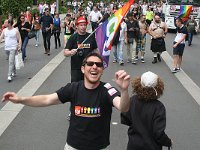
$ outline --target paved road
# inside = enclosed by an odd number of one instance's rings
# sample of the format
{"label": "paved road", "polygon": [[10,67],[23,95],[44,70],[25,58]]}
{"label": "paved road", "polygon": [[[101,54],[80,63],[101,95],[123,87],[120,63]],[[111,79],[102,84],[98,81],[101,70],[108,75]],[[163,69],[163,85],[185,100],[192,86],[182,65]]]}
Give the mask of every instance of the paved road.
{"label": "paved road", "polygon": [[[174,142],[174,149],[179,150],[199,150],[200,146],[199,142],[200,136],[200,113],[199,106],[175,76],[170,71],[170,70],[163,61],[160,63],[154,65],[151,63],[152,59],[152,53],[148,50],[149,46],[149,41],[147,47],[146,62],[145,64],[139,63],[138,65],[126,64],[122,67],[117,64],[110,63],[109,69],[105,70],[102,80],[115,85],[112,80],[115,71],[119,69],[125,69],[133,77],[137,76],[146,71],[150,70],[160,75],[164,80],[166,85],[164,94],[161,100],[165,105],[167,110],[167,127],[166,131],[173,140]],[[69,111],[69,104],[63,104],[65,105],[54,106],[46,108],[37,108],[25,107],[10,125],[0,138],[0,150],[47,150],[62,150],[64,146],[68,123],[66,119]],[[53,92],[70,81],[69,74],[69,58],[66,58],[56,69],[37,91],[35,94],[41,94]],[[198,86],[200,83],[198,75],[200,70],[199,60],[200,53],[198,50],[199,42],[198,44],[199,38],[195,37],[192,47],[186,47],[184,56],[183,67],[184,70]],[[124,150],[127,142],[127,126],[120,125],[119,114],[114,108],[113,110],[112,122],[116,122],[119,124],[116,125],[111,124],[111,141],[110,150]],[[5,80],[4,85],[8,89],[17,91],[26,82],[20,84],[21,86],[16,86],[22,76],[26,79],[31,76],[26,72],[20,72],[19,76],[10,86]],[[39,56],[33,57],[29,64],[33,67],[37,66],[44,61],[48,62],[50,58],[45,58],[42,54],[41,58],[35,58]],[[166,40],[167,46],[167,51],[171,54],[172,41],[174,38],[175,34],[169,34]],[[27,67],[31,73],[32,69],[28,66],[29,58],[27,61]],[[4,82],[4,81],[1,77],[0,82]],[[5,79],[7,78],[4,72]],[[53,58],[53,55],[49,57]],[[131,94],[131,87],[130,92]]]}
{"label": "paved road", "polygon": [[[0,95],[1,95],[7,91],[11,90],[15,92],[19,91],[22,87],[25,84],[42,68],[54,57],[61,51],[63,50],[63,44],[62,47],[61,48],[55,49],[54,42],[54,36],[51,37],[51,54],[52,55],[48,56],[44,54],[44,50],[42,34],[41,33],[39,38],[40,43],[38,47],[35,47],[35,39],[30,39],[26,49],[27,49],[27,59],[25,63],[25,67],[17,71],[17,75],[13,82],[12,82],[8,84],[7,80],[8,64],[8,60],[6,60],[6,56],[4,50],[4,43],[1,43],[0,46],[0,65],[1,63],[0,72],[0,86],[1,84]],[[62,33],[60,37],[62,42],[63,43],[63,35]],[[2,105],[4,104],[0,103],[0,109],[4,106]],[[62,13],[59,17],[64,18],[64,16]]]}

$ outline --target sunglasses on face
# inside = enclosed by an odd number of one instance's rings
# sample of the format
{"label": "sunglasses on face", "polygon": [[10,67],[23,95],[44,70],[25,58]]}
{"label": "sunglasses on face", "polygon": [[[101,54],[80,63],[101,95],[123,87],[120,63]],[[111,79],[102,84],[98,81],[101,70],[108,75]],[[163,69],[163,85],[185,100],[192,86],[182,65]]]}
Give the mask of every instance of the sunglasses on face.
{"label": "sunglasses on face", "polygon": [[26,18],[22,18],[20,19],[24,19]]}
{"label": "sunglasses on face", "polygon": [[85,63],[87,66],[93,66],[94,64],[98,67],[103,67],[103,63],[101,62],[95,62],[89,61]]}

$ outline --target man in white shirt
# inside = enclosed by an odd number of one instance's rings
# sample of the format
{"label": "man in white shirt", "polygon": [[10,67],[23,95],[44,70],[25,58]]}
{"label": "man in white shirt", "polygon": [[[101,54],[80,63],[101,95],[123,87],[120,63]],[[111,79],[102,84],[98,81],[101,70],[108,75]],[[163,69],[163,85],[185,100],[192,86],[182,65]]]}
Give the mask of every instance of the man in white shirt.
{"label": "man in white shirt", "polygon": [[51,12],[50,12],[52,17],[54,18],[54,14],[55,12],[56,6],[55,2],[53,2],[50,7],[51,7]]}
{"label": "man in white shirt", "polygon": [[39,9],[40,16],[42,16],[44,12],[43,9],[44,11],[44,6],[42,1],[39,5],[38,9]]}
{"label": "man in white shirt", "polygon": [[103,17],[101,13],[100,14],[100,10],[99,12],[97,6],[95,6],[94,5],[93,10],[89,15],[89,21],[91,22],[92,30],[93,32],[98,26],[98,25],[102,19]]}
{"label": "man in white shirt", "polygon": [[6,20],[5,23],[6,27],[3,31],[0,37],[0,42],[4,37],[5,41],[5,47],[4,49],[9,59],[9,63],[8,76],[8,82],[11,82],[13,77],[14,77],[16,73],[15,64],[15,56],[16,52],[21,50],[22,41],[21,40],[20,34],[18,30],[12,26],[13,24],[13,20]]}
{"label": "man in white shirt", "polygon": [[143,15],[146,15],[146,13],[148,6],[145,1],[142,6],[142,11]]}

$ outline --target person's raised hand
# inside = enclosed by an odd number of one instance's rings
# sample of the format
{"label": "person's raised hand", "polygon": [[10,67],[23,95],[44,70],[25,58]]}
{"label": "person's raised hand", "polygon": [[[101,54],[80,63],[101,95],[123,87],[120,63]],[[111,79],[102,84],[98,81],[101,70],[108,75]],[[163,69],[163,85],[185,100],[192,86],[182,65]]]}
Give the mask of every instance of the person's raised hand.
{"label": "person's raised hand", "polygon": [[128,90],[128,87],[130,83],[130,75],[128,75],[124,70],[120,70],[116,72],[115,75],[115,79],[114,79],[116,83],[120,88],[122,90]]}

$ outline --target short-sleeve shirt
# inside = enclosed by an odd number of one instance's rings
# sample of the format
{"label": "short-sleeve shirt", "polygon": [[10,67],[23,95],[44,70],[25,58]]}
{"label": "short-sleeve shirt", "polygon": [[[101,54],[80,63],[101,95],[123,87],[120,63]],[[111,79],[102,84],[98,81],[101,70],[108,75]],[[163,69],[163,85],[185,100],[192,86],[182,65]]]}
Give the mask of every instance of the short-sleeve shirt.
{"label": "short-sleeve shirt", "polygon": [[22,39],[22,40],[26,37],[28,36],[28,31],[24,30],[21,30],[21,28],[31,29],[31,25],[27,22],[25,22],[24,25],[20,24],[18,24],[14,27],[18,27],[20,34],[20,35]]}
{"label": "short-sleeve shirt", "polygon": [[[79,48],[77,53],[71,57],[71,69],[74,70],[80,70],[81,68],[82,63],[84,58],[91,52],[96,49],[97,49],[97,45],[96,43],[95,36],[93,35],[87,39],[84,43],[85,44],[80,44],[91,34],[87,33],[84,35],[80,35],[77,33],[74,34],[69,38],[65,48],[70,50],[74,49],[78,49],[76,48],[81,47]],[[78,54],[80,53],[78,52],[82,52],[82,56]]]}
{"label": "short-sleeve shirt", "polygon": [[68,130],[67,141],[68,144],[77,149],[86,150],[97,150],[102,149],[106,147],[110,144],[109,140],[110,132],[110,123],[113,103],[113,99],[121,94],[113,87],[108,83],[99,82],[101,83],[97,88],[93,89],[87,89],[84,85],[84,81],[80,81],[78,82],[73,82],[68,84],[64,87],[57,91],[58,96],[59,100],[63,103],[67,102],[71,102],[71,114],[70,125]]}
{"label": "short-sleeve shirt", "polygon": [[[177,34],[174,41],[177,42],[184,36],[185,33],[187,36],[188,31],[187,33],[187,29],[184,25],[183,27],[179,28],[181,27],[177,27],[176,31],[177,29]],[[185,43],[185,40],[184,40],[180,43],[183,44]]]}
{"label": "short-sleeve shirt", "polygon": [[53,23],[53,18],[52,17],[48,15],[49,16],[43,15],[45,16],[42,16],[40,20],[40,25],[42,22],[42,32],[46,32],[46,28],[49,28],[51,23],[52,25]]}
{"label": "short-sleeve shirt", "polygon": [[97,12],[93,11],[88,15],[91,17],[91,21],[94,22],[98,22],[100,17],[101,18],[102,18],[102,14],[98,11]]}

